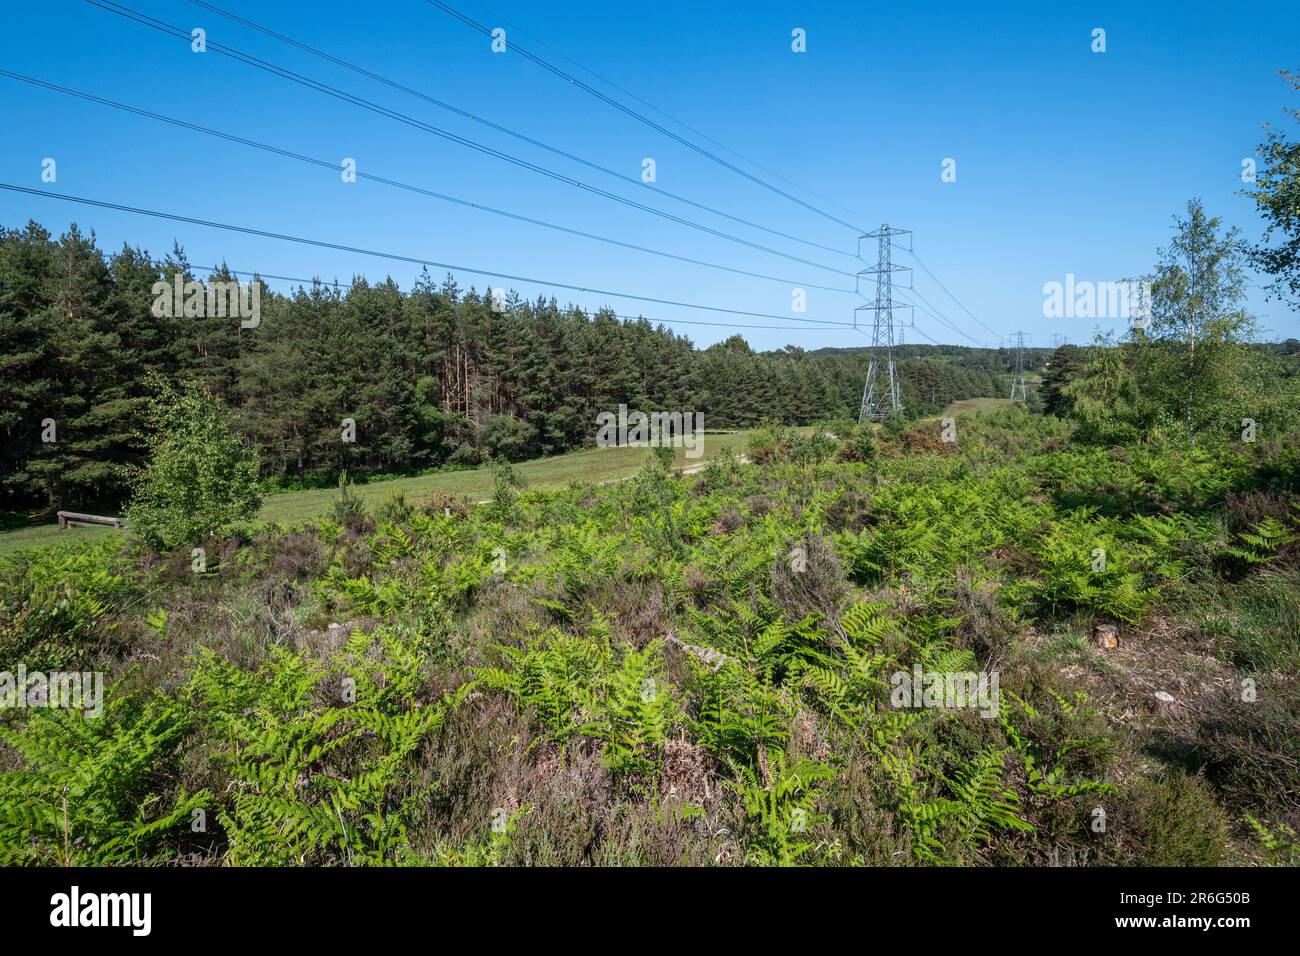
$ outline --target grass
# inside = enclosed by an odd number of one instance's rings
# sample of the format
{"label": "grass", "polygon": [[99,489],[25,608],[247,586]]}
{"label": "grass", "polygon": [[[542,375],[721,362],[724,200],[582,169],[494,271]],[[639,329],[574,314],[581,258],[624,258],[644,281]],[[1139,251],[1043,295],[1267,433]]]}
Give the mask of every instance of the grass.
{"label": "grass", "polygon": [[1300,632],[1300,575],[1293,570],[1272,569],[1235,584],[1215,581],[1187,588],[1178,619],[1186,626],[1218,643],[1235,666],[1245,671],[1300,672],[1300,643],[1296,637]]}
{"label": "grass", "polygon": [[944,416],[955,416],[967,414],[992,413],[1011,406],[1013,402],[1008,399],[983,397],[960,400],[953,402],[944,410]]}
{"label": "grass", "polygon": [[[638,447],[592,448],[525,462],[514,467],[532,489],[558,489],[572,482],[593,483],[617,481],[634,475],[643,463],[648,450]],[[490,466],[478,469],[436,472],[357,485],[357,494],[371,507],[392,494],[402,493],[410,504],[419,505],[437,492],[446,492],[478,501],[492,496],[494,475]],[[338,493],[334,488],[277,493],[265,498],[258,520],[270,523],[294,524],[326,514]],[[106,527],[60,529],[53,523],[0,533],[0,556],[33,547],[79,542],[119,532]],[[685,458],[685,449],[675,449],[675,467],[687,469],[728,448],[738,456],[747,450],[750,430],[704,435],[704,455],[695,459]]]}
{"label": "grass", "polygon": [[0,556],[33,547],[81,542],[119,532],[110,527],[71,528],[61,531],[56,523],[21,528],[0,534]]}
{"label": "grass", "polygon": [[944,417],[959,417],[965,415],[990,414],[998,412],[1015,404],[1011,400],[988,397],[973,398],[953,401],[940,413],[922,418],[920,421],[929,422],[937,422]]}

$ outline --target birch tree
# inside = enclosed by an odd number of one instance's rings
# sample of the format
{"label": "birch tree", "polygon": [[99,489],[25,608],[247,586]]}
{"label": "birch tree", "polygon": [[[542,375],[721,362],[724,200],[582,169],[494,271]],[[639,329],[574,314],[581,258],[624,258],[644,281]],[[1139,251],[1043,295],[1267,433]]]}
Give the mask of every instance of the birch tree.
{"label": "birch tree", "polygon": [[1211,425],[1226,424],[1242,394],[1245,345],[1254,331],[1253,319],[1243,307],[1246,295],[1245,252],[1235,227],[1223,231],[1221,219],[1207,215],[1199,199],[1189,201],[1185,217],[1177,218],[1170,246],[1160,249],[1155,273],[1151,276],[1150,323],[1146,329],[1134,329],[1133,337],[1138,349],[1138,378],[1144,391],[1162,407],[1167,422],[1180,420],[1190,446],[1195,448],[1198,435]]}

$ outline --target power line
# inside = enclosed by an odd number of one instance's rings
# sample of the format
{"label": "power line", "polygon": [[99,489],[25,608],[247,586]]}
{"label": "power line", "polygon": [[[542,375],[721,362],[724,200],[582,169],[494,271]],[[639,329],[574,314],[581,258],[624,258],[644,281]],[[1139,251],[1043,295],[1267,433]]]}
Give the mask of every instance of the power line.
{"label": "power line", "polygon": [[762,171],[853,216],[878,224],[876,220],[860,212],[847,207],[793,180],[726,145],[628,90],[612,80],[580,62],[538,37],[517,26],[479,3],[469,0],[472,5],[493,17],[499,22],[534,41],[602,82],[688,131]]}
{"label": "power line", "polygon": [[[907,326],[920,335],[932,344],[941,348],[945,345],[939,342],[930,336],[922,329],[916,326],[914,322]],[[855,327],[855,331],[857,331],[865,337],[871,338],[865,330],[860,327]]]}
{"label": "power line", "polygon": [[[947,328],[970,339],[968,335],[948,321],[913,302],[903,294],[903,289],[899,287],[892,287],[892,294],[899,297],[902,301],[904,307],[921,312],[939,321]],[[939,342],[929,335],[922,329],[916,326],[914,319],[908,326],[934,345],[942,346],[944,344]],[[971,339],[978,348],[989,348],[987,344]],[[854,323],[855,330],[862,331],[860,326]],[[906,291],[920,295],[913,289],[907,289]],[[900,323],[895,323],[895,327],[901,327]]]}
{"label": "power line", "polygon": [[[556,223],[488,206],[384,177],[357,170],[355,176],[437,199],[531,224],[704,267],[781,283],[849,294],[854,290],[774,276],[672,253],[560,225]],[[338,164],[190,122],[9,71],[0,68],[0,75],[26,83],[154,120],[269,152],[336,172],[341,168]]]}
{"label": "power line", "polygon": [[[620,203],[707,233],[722,238],[762,251],[838,274],[848,276],[853,274],[841,270],[837,270],[817,262],[788,254],[711,228],[644,205],[598,188],[573,179],[560,173],[545,168],[467,139],[458,135],[432,126],[414,118],[363,99],[310,78],[244,53],[214,41],[208,41],[208,46],[225,55],[265,71],[343,100],[363,108],[422,130],[442,137],[503,160],[584,190],[591,192]],[[190,34],[179,27],[156,19],[110,0],[85,0],[89,3],[110,12],[189,42],[192,38]],[[410,90],[398,84],[394,84],[375,74],[370,73],[322,52],[315,50],[288,38],[282,37],[251,22],[233,16],[233,18],[293,44],[309,49],[321,56],[351,67],[397,87],[454,110],[455,108],[426,97],[416,91]],[[975,316],[951,293],[918,256],[912,252],[921,266],[935,282],[984,328],[993,331]],[[790,238],[795,241],[808,243],[808,241],[774,231],[742,219],[737,219],[737,221],[780,235]],[[933,312],[926,312],[959,334],[966,334],[950,322]],[[743,270],[735,270],[746,274],[764,278],[772,278],[776,281],[787,282],[791,281],[747,272]],[[847,291],[810,283],[800,283],[808,286],[839,291]],[[733,219],[737,218],[705,206],[699,207]],[[377,181],[386,182],[392,185],[403,185],[385,180],[381,177],[367,176]],[[198,5],[210,8],[216,12],[225,13],[207,3],[199,3]],[[726,266],[712,266],[696,259],[696,263],[728,270]],[[612,175],[625,179],[631,178],[612,171],[608,171]],[[444,197],[439,194],[431,194],[438,198],[446,198],[452,201],[457,201],[451,197]],[[683,198],[672,196],[693,205],[699,205]],[[845,254],[841,251],[822,246],[826,249]],[[571,157],[580,162],[586,162],[577,157]],[[597,91],[592,91],[595,95],[604,96]],[[472,114],[461,114],[476,119]],[[338,168],[331,164],[327,164],[331,169]],[[555,226],[555,228],[564,229],[567,227]],[[665,195],[673,196],[671,193],[664,192]],[[619,240],[607,240],[615,243]],[[654,250],[645,249],[645,251],[654,252]],[[591,238],[599,238],[592,234]],[[271,147],[272,152],[277,148]],[[358,172],[359,176],[366,175]],[[244,141],[251,145],[251,141]],[[418,187],[411,187],[418,191]],[[632,180],[640,185],[639,181]],[[505,215],[511,214],[501,212]],[[815,243],[811,245],[820,245]]]}
{"label": "power line", "polygon": [[299,49],[472,121],[564,158],[623,181],[730,220],[789,240],[841,255],[852,256],[843,250],[776,230],[684,197],[586,159],[560,148],[545,143],[511,128],[489,120],[343,59],[202,0],[189,0],[193,4]]}
{"label": "power line", "polygon": [[927,334],[924,330],[917,327],[914,322],[909,327],[933,344],[942,347],[942,344]]}
{"label": "power line", "polygon": [[[182,263],[171,260],[163,260],[136,256],[135,261],[146,263],[159,268],[184,266],[188,272],[191,267],[207,271],[212,274],[226,273],[238,276],[246,276],[251,278],[270,279],[309,286],[318,284],[339,289],[351,287],[352,283],[345,285],[336,281],[327,281],[317,277],[309,279],[279,275],[254,271],[235,270],[223,263],[221,267],[213,266],[199,266],[188,262]],[[114,260],[121,257],[120,253],[99,252],[99,256],[107,265],[111,265]]]}
{"label": "power line", "polygon": [[673,325],[678,324],[708,326],[750,330],[772,330],[810,332],[834,332],[839,335],[838,329],[826,328],[810,328],[798,326],[777,326],[706,322],[694,320],[675,320],[656,318],[649,316],[632,316],[615,313],[609,313],[615,318],[630,321],[639,321],[643,319],[648,322]]}
{"label": "power line", "polygon": [[[318,276],[310,279],[280,275],[262,272],[232,269],[224,263],[220,266],[198,266],[190,262],[182,263],[137,256],[136,261],[163,268],[184,265],[188,272],[191,268],[205,270],[212,274],[226,274],[249,277],[253,279],[271,279],[306,286],[319,285],[341,290],[355,287],[355,281],[346,284],[322,279]],[[813,332],[830,332],[830,328],[809,328],[797,326],[779,326],[708,322],[693,320],[665,319],[639,314],[635,316],[611,312],[603,309],[593,310],[572,306],[571,310],[592,316],[603,314],[628,322],[648,322],[667,325],[697,325],[749,330],[771,330]],[[116,255],[100,251],[99,256],[108,266]]]}
{"label": "power line", "polygon": [[[732,154],[814,196],[849,213],[867,219],[871,218],[845,207],[800,185],[748,158],[685,123],[623,88],[541,40],[532,36],[525,31],[514,28],[594,76],[633,99]],[[701,150],[650,120],[575,79],[575,78],[511,42],[507,48],[516,50],[527,58],[576,85],[595,96],[681,142],[757,182],[756,178],[706,152]],[[955,297],[913,250],[908,249],[930,278],[982,327],[995,336],[996,332],[986,325]],[[915,290],[917,296],[930,305],[931,311],[926,313],[950,328],[954,332],[963,336],[979,347],[985,347],[986,343],[982,343],[968,334],[938,312],[937,308]],[[440,0],[426,0],[487,36],[491,36],[490,30]],[[494,13],[482,5],[471,1],[473,5],[495,17]],[[190,0],[190,2],[206,7],[211,6],[204,0]],[[843,225],[852,225],[841,220],[835,219]],[[760,183],[768,188],[774,188],[765,183]],[[789,198],[788,194],[776,190]]]}
{"label": "power line", "polygon": [[[566,175],[442,129],[395,110],[380,105],[208,39],[206,48],[378,114],[509,163],[624,205],[751,248],[837,274],[849,275],[843,271],[733,235],[646,205],[575,179]],[[155,19],[109,0],[85,0],[87,3],[190,43],[193,37],[182,28]]]}
{"label": "power line", "polygon": [[[631,182],[635,185],[647,187],[647,183],[642,182],[638,178],[630,177],[601,165],[593,163],[580,157],[568,152],[538,141],[508,127],[500,125],[468,112],[444,101],[436,99],[410,87],[403,85],[390,79],[366,69],[362,68],[351,62],[332,55],[321,50],[284,35],[277,32],[257,23],[223,9],[219,8],[205,0],[190,0],[190,3],[218,14],[218,16],[226,17],[229,20],[240,23],[244,26],[250,27],[250,29],[259,31],[264,34],[281,41],[282,43],[286,43],[310,53],[323,59],[338,65],[370,78],[401,91],[433,104],[473,121],[478,122],[506,134],[538,147],[556,154],[565,158],[601,171],[609,176],[615,177],[621,179],[626,182]],[[766,167],[730,148],[721,143],[698,130],[693,127],[663,111],[654,105],[633,94],[629,91],[606,78],[590,69],[576,60],[564,54],[554,47],[542,40],[512,25],[506,21],[509,26],[532,39],[536,40],[541,46],[545,47],[564,59],[576,65],[581,69],[599,79],[603,82],[635,100],[656,112],[662,114],[672,121],[691,131],[699,137],[705,139],[726,151],[732,153],[741,159],[774,176],[781,179],[793,186],[815,196],[820,199],[849,213],[856,216],[862,217],[862,219],[870,219],[870,217],[841,206],[833,200],[828,198],[804,187],[797,183]],[[661,193],[679,201],[715,214],[716,215],[723,216],[746,225],[753,226],[753,228],[761,229],[766,232],[778,235],[781,237],[791,239],[795,242],[801,242],[807,245],[813,246],[842,255],[853,255],[833,247],[825,246],[820,243],[813,242],[802,239],[789,234],[766,228],[766,226],[759,225],[753,222],[736,217],[710,207],[704,206],[700,203],[696,203],[681,196],[670,193],[666,190],[661,190],[655,189],[656,193]],[[915,258],[920,266],[944,292],[958,304],[966,313],[988,332],[996,336],[996,331],[984,324],[982,320],[967,308],[965,303],[962,303],[952,292],[928,266],[910,247],[908,251]],[[987,343],[982,342],[966,333],[965,331],[951,321],[939,311],[939,307],[932,303],[917,290],[910,290],[923,302],[930,306],[930,311],[922,310],[935,319],[960,336],[964,337],[977,346],[984,347]],[[577,81],[561,70],[557,74],[555,69],[551,66],[537,57],[532,55],[523,49],[516,46],[516,44],[509,44],[518,52],[532,60],[551,72],[570,80],[569,81],[577,83],[578,86],[582,86],[587,91],[619,109],[623,109],[624,112],[629,112],[621,104],[617,104],[616,101],[608,99],[602,94],[588,87]],[[434,0],[429,0],[429,2],[462,21],[470,25],[481,33],[490,36],[491,32],[487,27],[471,20],[447,4],[443,3],[438,3]],[[687,143],[676,136],[669,131],[651,122],[651,125],[667,134],[679,139],[679,142],[683,142],[694,148],[693,144]],[[498,16],[480,4],[474,3],[474,7],[477,7],[494,16]],[[823,289],[829,289],[829,286],[817,286],[814,284],[808,284],[804,281],[802,285],[809,285]],[[734,166],[723,163],[738,172],[749,176]],[[645,118],[634,112],[632,114],[644,122]],[[712,160],[717,158],[710,155],[710,152],[705,154],[710,156]],[[754,273],[743,273],[752,276]],[[786,280],[775,280],[785,282]],[[850,273],[841,273],[845,275]]]}
{"label": "power line", "polygon": [[979,325],[996,337],[998,333],[992,329],[969,310],[937,277],[915,252],[911,252],[912,256],[931,279],[964,311]]}
{"label": "power line", "polygon": [[[541,67],[611,106],[703,156],[719,164],[758,185],[842,226],[861,232],[861,227],[831,214],[754,175],[680,135],[602,92],[515,43],[510,43],[508,47]],[[426,0],[432,5],[440,9],[486,36],[492,37],[492,30],[440,0]]]}
{"label": "power line", "polygon": [[[950,330],[962,336],[978,347],[985,347],[986,343],[982,343],[962,329],[944,315],[938,312],[936,307],[915,288],[909,288],[905,290],[896,290],[901,299],[914,308],[933,318]],[[912,301],[910,296],[915,296],[931,308],[926,308]]]}
{"label": "power line", "polygon": [[850,324],[690,303],[622,292],[612,291],[440,262],[435,260],[371,250],[360,247],[285,234],[86,198],[66,195],[0,182],[0,188],[30,195],[196,225],[249,235],[363,255],[517,282],[705,311],[847,328]]}

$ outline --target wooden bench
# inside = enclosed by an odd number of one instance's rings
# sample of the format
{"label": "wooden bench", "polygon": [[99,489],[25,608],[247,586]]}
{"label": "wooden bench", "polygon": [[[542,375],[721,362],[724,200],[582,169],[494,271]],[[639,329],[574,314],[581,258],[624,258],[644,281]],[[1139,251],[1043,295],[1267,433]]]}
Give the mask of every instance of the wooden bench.
{"label": "wooden bench", "polygon": [[95,526],[106,525],[121,529],[122,523],[120,517],[101,516],[60,511],[57,514],[60,529],[65,529],[72,526]]}

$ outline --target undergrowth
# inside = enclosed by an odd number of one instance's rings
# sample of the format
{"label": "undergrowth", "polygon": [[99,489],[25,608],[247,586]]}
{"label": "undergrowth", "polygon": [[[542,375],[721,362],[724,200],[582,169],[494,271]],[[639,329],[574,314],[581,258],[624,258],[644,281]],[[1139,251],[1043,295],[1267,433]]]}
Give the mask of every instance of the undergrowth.
{"label": "undergrowth", "polygon": [[[0,711],[0,862],[459,865],[658,863],[789,865],[1295,862],[1295,732],[1297,480],[1294,457],[1263,450],[1100,449],[1071,446],[1059,422],[1016,411],[962,421],[958,446],[930,440],[929,425],[756,432],[749,464],[720,457],[691,479],[674,478],[656,455],[626,484],[530,493],[502,463],[491,503],[474,508],[450,499],[422,508],[392,498],[369,514],[345,482],[331,518],[219,545],[210,571],[191,575],[182,559],[121,552],[109,543],[17,556],[0,567],[0,666],[99,668],[110,675],[103,716],[33,707]],[[1111,623],[1130,641],[1170,620],[1189,641],[1211,641],[1223,666],[1255,683],[1262,705],[1206,698],[1177,726],[1153,714],[1138,736],[1066,674],[1067,666],[1113,676],[1116,664],[1094,664],[1089,629]],[[1001,684],[984,707],[899,705],[898,674],[994,674]],[[1028,635],[1052,635],[1047,654],[1026,652]]]}

